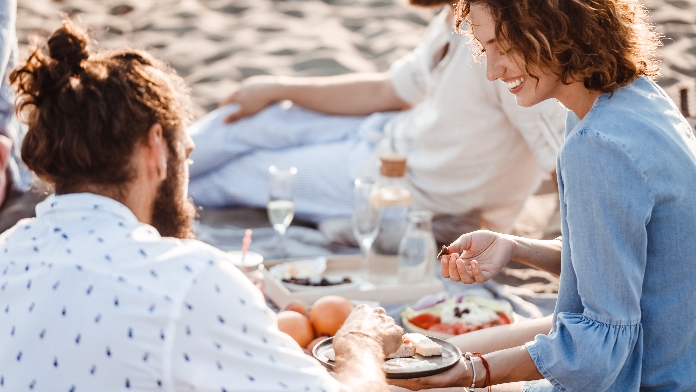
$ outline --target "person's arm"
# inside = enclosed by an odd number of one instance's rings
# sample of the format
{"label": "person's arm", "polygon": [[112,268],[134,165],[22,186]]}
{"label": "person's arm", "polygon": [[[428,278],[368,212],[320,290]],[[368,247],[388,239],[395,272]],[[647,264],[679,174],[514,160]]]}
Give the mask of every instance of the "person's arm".
{"label": "person's arm", "polygon": [[[537,380],[543,378],[537,369],[529,354],[524,346],[520,346],[487,354],[485,358],[489,364],[491,385],[502,384],[513,382]],[[401,380],[389,380],[390,384],[413,390],[454,387],[471,387],[474,373],[472,363],[462,358],[455,367],[445,372],[432,376]],[[479,388],[486,386],[487,371],[480,359],[474,358],[473,365],[476,369],[476,380],[475,385]]]}
{"label": "person's arm", "polygon": [[447,340],[459,347],[462,352],[479,352],[483,354],[487,354],[492,352],[522,345],[533,340],[538,334],[548,334],[552,326],[552,316],[548,316],[541,318],[527,320],[511,324],[497,326],[474,331],[464,334],[458,335]]}
{"label": "person's arm", "polygon": [[298,105],[319,112],[335,115],[363,116],[382,111],[402,110],[410,106],[398,97],[392,86],[389,72],[377,74],[362,73],[324,77],[291,77],[259,76],[250,78],[244,81],[238,90],[220,104],[223,105],[235,103],[240,104],[240,109],[227,117],[225,122],[232,122],[244,117],[255,114],[272,103],[284,100],[289,100]]}
{"label": "person's arm", "polygon": [[393,319],[387,315],[383,308],[371,308],[365,305],[357,306],[333,339],[333,346],[335,351],[337,366],[336,377],[342,384],[342,391],[358,392],[363,391],[378,392],[387,391],[388,387],[384,373],[381,368],[386,355],[396,350],[402,342],[403,329],[395,324]]}
{"label": "person's arm", "polygon": [[495,277],[510,260],[516,261],[535,268],[543,270],[559,276],[561,267],[561,241],[555,240],[538,240],[496,233],[484,230],[464,234],[447,248],[450,254],[441,257],[441,273],[443,277],[469,284],[484,282]]}
{"label": "person's arm", "polygon": [[[551,330],[552,316],[529,320],[518,323],[493,327],[471,332],[453,337],[448,340],[464,352],[478,352],[485,355],[491,369],[509,369],[509,364],[519,360],[525,365],[511,373],[503,372],[491,374],[491,382],[496,384],[541,378],[528,354],[524,356],[521,349],[525,343],[533,340],[537,334],[546,334]],[[441,388],[459,386],[471,387],[471,379],[473,372],[468,365],[468,361],[463,361],[449,374],[445,374],[440,378],[426,378],[409,381],[390,381],[395,385],[416,390],[424,387]],[[477,385],[483,386],[485,382],[485,369],[480,361],[475,359],[477,379]],[[511,351],[500,351],[511,348]]]}

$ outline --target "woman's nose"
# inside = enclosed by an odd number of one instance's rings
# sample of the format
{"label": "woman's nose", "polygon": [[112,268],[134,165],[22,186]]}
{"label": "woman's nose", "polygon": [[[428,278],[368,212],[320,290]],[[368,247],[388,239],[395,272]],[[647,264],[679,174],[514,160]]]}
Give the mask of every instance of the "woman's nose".
{"label": "woman's nose", "polygon": [[501,78],[504,72],[504,67],[501,61],[501,56],[494,53],[491,53],[495,51],[488,51],[486,54],[486,76],[489,81],[493,81],[499,78]]}

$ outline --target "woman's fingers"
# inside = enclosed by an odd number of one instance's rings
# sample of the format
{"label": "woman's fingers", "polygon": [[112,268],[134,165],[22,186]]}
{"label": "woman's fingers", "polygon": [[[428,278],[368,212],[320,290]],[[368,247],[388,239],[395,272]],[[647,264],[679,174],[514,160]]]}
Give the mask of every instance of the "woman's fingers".
{"label": "woman's fingers", "polygon": [[472,275],[475,281],[479,283],[484,283],[486,280],[483,275],[478,262],[479,261],[473,260],[470,262],[470,266],[472,274]]}
{"label": "woman's fingers", "polygon": [[441,275],[445,278],[450,278],[449,267],[450,262],[449,259],[449,255],[445,255],[441,257]]}
{"label": "woman's fingers", "polygon": [[449,255],[449,278],[453,281],[457,282],[461,280],[459,276],[459,274],[457,270],[457,262],[459,257],[458,254],[454,253],[454,254]]}
{"label": "woman's fingers", "polygon": [[475,283],[475,279],[471,273],[470,261],[460,259],[456,261],[457,270],[460,280],[464,283],[468,284]]}

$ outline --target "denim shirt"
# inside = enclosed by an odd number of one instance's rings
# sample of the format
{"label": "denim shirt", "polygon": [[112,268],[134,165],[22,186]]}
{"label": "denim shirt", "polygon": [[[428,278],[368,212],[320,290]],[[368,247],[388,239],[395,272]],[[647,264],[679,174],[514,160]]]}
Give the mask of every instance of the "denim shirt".
{"label": "denim shirt", "polygon": [[528,351],[545,381],[528,383],[525,390],[596,391],[696,391],[696,140],[690,127],[663,90],[649,79],[642,77],[611,94],[602,94],[582,121],[569,111],[567,120],[566,139],[557,159],[563,241],[559,295],[552,330],[549,335],[538,335],[534,341],[527,343]]}

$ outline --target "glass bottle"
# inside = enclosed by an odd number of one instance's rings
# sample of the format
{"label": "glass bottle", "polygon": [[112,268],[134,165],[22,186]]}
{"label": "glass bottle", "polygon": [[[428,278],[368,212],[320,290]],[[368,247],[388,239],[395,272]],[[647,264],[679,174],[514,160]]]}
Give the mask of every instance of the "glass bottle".
{"label": "glass bottle", "polygon": [[262,294],[265,294],[265,284],[263,258],[261,254],[253,252],[247,252],[244,256],[241,251],[229,251],[228,254],[232,263],[260,290]]}
{"label": "glass bottle", "polygon": [[399,245],[408,225],[408,213],[410,209],[412,198],[405,181],[404,176],[406,172],[406,157],[400,154],[391,153],[380,156],[381,166],[380,177],[370,196],[370,201],[379,211],[380,216],[378,233],[369,253],[368,262],[368,280],[374,284],[393,284],[397,283]]}
{"label": "glass bottle", "polygon": [[399,252],[398,279],[400,283],[415,283],[424,282],[430,279],[434,276],[434,266],[436,258],[437,245],[432,232],[432,213],[427,210],[413,210],[408,215],[409,224],[405,234],[400,243]]}

